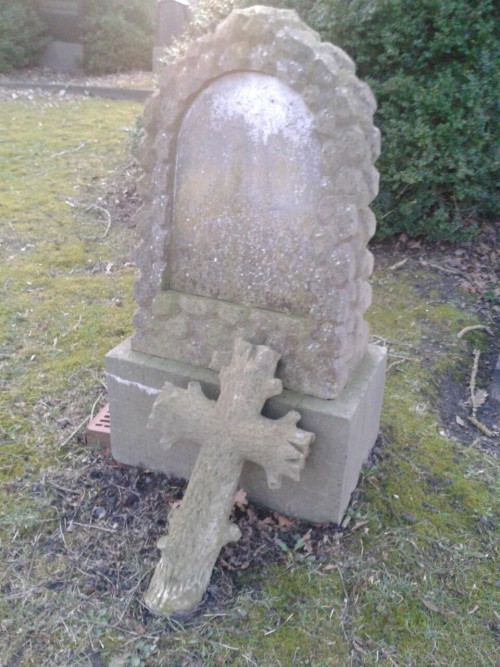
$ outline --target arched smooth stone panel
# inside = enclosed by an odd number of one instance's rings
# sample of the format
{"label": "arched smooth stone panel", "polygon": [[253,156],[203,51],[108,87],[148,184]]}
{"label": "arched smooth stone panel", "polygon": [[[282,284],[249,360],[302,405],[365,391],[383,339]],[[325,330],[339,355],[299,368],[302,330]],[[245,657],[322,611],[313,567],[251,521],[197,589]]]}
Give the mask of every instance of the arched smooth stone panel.
{"label": "arched smooth stone panel", "polygon": [[169,278],[170,289],[254,307],[305,315],[309,313],[315,266],[314,247],[311,237],[314,233],[320,171],[320,145],[314,128],[314,117],[298,94],[276,78],[258,73],[240,72],[224,76],[209,85],[193,102],[182,124],[177,145],[174,209]]}

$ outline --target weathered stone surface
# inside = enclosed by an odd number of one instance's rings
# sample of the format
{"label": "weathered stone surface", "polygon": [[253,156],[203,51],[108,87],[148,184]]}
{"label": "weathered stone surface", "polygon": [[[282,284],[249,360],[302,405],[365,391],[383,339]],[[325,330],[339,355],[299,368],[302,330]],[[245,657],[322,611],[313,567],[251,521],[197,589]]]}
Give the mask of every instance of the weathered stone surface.
{"label": "weathered stone surface", "polygon": [[148,425],[159,431],[162,446],[168,449],[177,442],[187,440],[201,444],[201,449],[181,505],[170,515],[168,535],[160,539],[158,546],[162,554],[145,597],[146,605],[156,613],[167,614],[194,609],[199,603],[208,585],[217,556],[225,543],[240,539],[240,530],[228,520],[244,461],[249,460],[262,467],[266,474],[269,488],[280,488],[283,475],[298,482],[314,435],[296,427],[300,413],[290,412],[277,420],[268,420],[260,414],[267,399],[282,392],[282,382],[274,378],[279,355],[268,347],[251,345],[238,338],[230,365],[220,371],[221,392],[216,402],[210,400],[204,395],[199,382],[190,382],[186,391],[167,382],[155,401]]}
{"label": "weathered stone surface", "polygon": [[493,375],[493,379],[491,387],[490,396],[492,400],[500,404],[500,356],[499,356],[495,367]]}
{"label": "weathered stone surface", "polygon": [[367,205],[377,193],[378,181],[373,165],[379,151],[379,135],[372,122],[375,104],[369,88],[355,77],[353,62],[339,48],[323,43],[292,11],[255,7],[233,12],[215,31],[192,44],[183,59],[166,70],[145,114],[146,136],[141,149],[143,167],[142,192],[145,202],[140,215],[141,245],[137,259],[141,274],[134,291],[139,305],[135,318],[134,350],[217,370],[228,359],[237,337],[275,348],[282,358],[277,373],[287,388],[322,398],[337,397],[367,350],[368,331],[362,315],[372,299],[368,283],[373,261],[365,245],[374,231],[374,219]]}

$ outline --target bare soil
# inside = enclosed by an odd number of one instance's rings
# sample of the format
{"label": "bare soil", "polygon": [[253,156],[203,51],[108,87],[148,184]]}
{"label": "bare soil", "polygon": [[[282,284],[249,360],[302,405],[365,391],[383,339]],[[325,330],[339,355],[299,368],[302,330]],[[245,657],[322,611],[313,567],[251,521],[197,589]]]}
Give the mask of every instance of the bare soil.
{"label": "bare soil", "polygon": [[[500,403],[491,399],[494,372],[500,353],[500,227],[497,223],[483,224],[479,235],[471,240],[453,243],[440,243],[432,244],[403,237],[373,243],[372,250],[375,255],[377,267],[416,274],[415,287],[423,297],[436,299],[436,293],[441,303],[449,303],[460,310],[475,311],[479,320],[485,329],[466,333],[472,340],[479,335],[481,352],[475,384],[488,394],[485,401],[478,409],[477,416],[481,423],[491,432],[500,432]],[[470,385],[473,363],[472,357],[469,366],[450,370],[435,379],[439,397],[438,406],[440,422],[449,434],[465,445],[480,444],[496,455],[500,454],[500,441],[490,438],[483,438],[484,434],[468,420],[471,414]]]}

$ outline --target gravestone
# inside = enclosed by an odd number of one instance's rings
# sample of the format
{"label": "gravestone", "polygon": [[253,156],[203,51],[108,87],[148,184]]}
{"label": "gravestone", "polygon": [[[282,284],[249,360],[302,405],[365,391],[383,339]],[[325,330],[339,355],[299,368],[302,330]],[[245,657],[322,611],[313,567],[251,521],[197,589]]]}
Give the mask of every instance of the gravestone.
{"label": "gravestone", "polygon": [[171,45],[174,40],[180,38],[187,24],[191,18],[191,5],[195,4],[194,0],[157,0],[155,23],[155,32],[153,52],[153,64],[155,71],[160,69],[162,53],[165,47]]}
{"label": "gravestone", "polygon": [[317,436],[300,482],[286,481],[278,491],[268,489],[263,471],[251,463],[244,465],[241,482],[252,498],[280,511],[310,520],[340,522],[356,484],[361,466],[377,438],[384,382],[386,351],[371,344],[363,313],[372,301],[369,279],[374,263],[366,245],[376,226],[369,204],[377,193],[378,177],[373,164],[379,152],[379,132],[373,127],[374,99],[368,87],[357,79],[353,62],[337,47],[324,43],[292,11],[257,7],[234,11],[216,30],[192,44],[182,59],[166,69],[145,112],[146,135],[141,148],[143,171],[141,189],[144,201],[139,222],[141,241],[137,261],[141,273],[134,287],[138,308],[134,318],[135,334],[107,355],[112,454],[120,461],[189,478],[199,447],[188,439],[177,443],[167,454],[145,427],[154,402],[166,381],[182,388],[195,379],[210,399],[218,394],[217,371],[228,363],[237,338],[272,348],[282,357],[276,372],[286,390],[266,403],[263,415],[276,419],[295,408],[302,414],[301,427]]}
{"label": "gravestone", "polygon": [[42,56],[40,64],[56,71],[76,73],[82,70],[83,48],[81,42],[82,24],[86,16],[86,8],[84,0],[40,0],[38,4],[39,11],[49,30],[52,40]]}

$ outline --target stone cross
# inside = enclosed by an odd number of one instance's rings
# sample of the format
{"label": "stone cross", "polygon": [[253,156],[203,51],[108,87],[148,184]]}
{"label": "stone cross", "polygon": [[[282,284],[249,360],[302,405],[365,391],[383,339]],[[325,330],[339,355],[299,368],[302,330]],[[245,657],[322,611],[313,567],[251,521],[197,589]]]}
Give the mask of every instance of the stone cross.
{"label": "stone cross", "polygon": [[161,445],[167,449],[179,440],[192,440],[202,446],[182,504],[170,515],[168,535],[159,540],[158,546],[162,554],[145,597],[145,603],[154,613],[165,614],[193,610],[199,603],[208,585],[214,564],[221,549],[226,543],[238,540],[241,535],[237,526],[228,521],[244,461],[249,460],[264,467],[270,488],[279,488],[283,476],[298,481],[314,435],[296,427],[301,415],[293,410],[278,420],[270,420],[260,414],[267,399],[282,392],[282,382],[274,377],[280,354],[266,346],[254,346],[239,338],[235,344],[231,363],[220,371],[221,392],[217,402],[206,399],[198,382],[190,382],[187,391],[167,382],[154,404],[148,426],[162,431]]}

